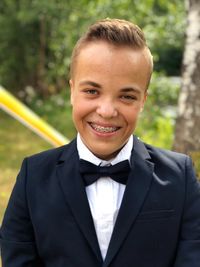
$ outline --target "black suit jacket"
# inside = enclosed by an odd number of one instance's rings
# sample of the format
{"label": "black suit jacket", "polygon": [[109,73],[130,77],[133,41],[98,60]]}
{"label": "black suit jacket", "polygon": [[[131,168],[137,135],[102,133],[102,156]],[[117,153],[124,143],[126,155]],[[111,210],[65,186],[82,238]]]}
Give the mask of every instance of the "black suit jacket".
{"label": "black suit jacket", "polygon": [[134,147],[131,159],[131,170],[121,206],[110,243],[105,261],[103,262],[100,251],[87,198],[84,186],[79,171],[79,161],[76,146],[76,140],[65,146],[38,154],[25,159],[13,190],[4,218],[0,234],[2,255],[3,267],[118,267],[200,267],[200,187],[195,177],[191,161],[187,156],[155,148],[145,145],[134,137]]}

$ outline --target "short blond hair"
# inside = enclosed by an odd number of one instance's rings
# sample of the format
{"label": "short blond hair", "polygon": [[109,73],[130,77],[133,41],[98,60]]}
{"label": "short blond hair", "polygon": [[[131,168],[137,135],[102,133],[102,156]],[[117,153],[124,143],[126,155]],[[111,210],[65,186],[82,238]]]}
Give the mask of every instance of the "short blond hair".
{"label": "short blond hair", "polygon": [[126,46],[130,47],[134,49],[143,49],[147,48],[149,50],[150,60],[150,77],[153,70],[153,62],[152,58],[151,53],[146,43],[145,35],[141,29],[137,25],[132,23],[132,22],[120,19],[110,19],[109,18],[98,21],[90,26],[83,36],[79,39],[74,48],[72,54],[70,68],[70,75],[72,78],[74,70],[74,66],[76,63],[77,58],[82,48],[88,44],[99,41],[104,41],[115,46]]}

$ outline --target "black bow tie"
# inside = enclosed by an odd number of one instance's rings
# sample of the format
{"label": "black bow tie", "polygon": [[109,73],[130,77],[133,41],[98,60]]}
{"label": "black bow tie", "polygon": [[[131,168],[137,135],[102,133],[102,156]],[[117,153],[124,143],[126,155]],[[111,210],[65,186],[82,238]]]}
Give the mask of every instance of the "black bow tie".
{"label": "black bow tie", "polygon": [[97,166],[87,161],[81,159],[80,162],[80,172],[82,175],[84,180],[85,186],[91,185],[93,183],[101,177],[109,177],[119,183],[126,184],[128,177],[128,176],[130,169],[130,165],[128,160],[126,160],[112,166]]}

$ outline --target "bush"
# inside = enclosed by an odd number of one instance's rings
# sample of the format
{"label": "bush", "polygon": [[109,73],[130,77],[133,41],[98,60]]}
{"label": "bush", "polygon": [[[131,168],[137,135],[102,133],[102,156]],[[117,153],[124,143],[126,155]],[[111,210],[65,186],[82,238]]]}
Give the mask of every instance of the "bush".
{"label": "bush", "polygon": [[154,73],[152,79],[150,86],[148,90],[148,96],[147,101],[145,105],[144,111],[142,112],[141,116],[136,133],[142,140],[153,145],[168,149],[171,149],[174,135],[174,127],[176,115],[176,110],[178,94],[180,86],[180,77],[168,77],[161,73]]}

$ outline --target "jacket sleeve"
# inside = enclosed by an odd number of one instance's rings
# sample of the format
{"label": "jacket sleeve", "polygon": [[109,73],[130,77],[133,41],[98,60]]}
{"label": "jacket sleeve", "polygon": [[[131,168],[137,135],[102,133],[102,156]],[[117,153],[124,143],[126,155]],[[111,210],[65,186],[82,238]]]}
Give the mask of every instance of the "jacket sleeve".
{"label": "jacket sleeve", "polygon": [[198,267],[200,263],[200,184],[197,180],[193,168],[192,163],[189,157],[187,157],[186,162],[186,166],[185,177],[186,181],[185,188],[185,202],[181,229],[179,242],[177,252],[177,256],[175,262],[174,267]]}
{"label": "jacket sleeve", "polygon": [[34,232],[30,218],[28,208],[26,192],[27,160],[25,159],[22,165],[22,167],[18,176],[9,201],[4,217],[1,229],[0,230],[0,241],[1,249],[2,267],[35,267],[35,266],[39,267],[43,266],[39,258],[34,238]]}

